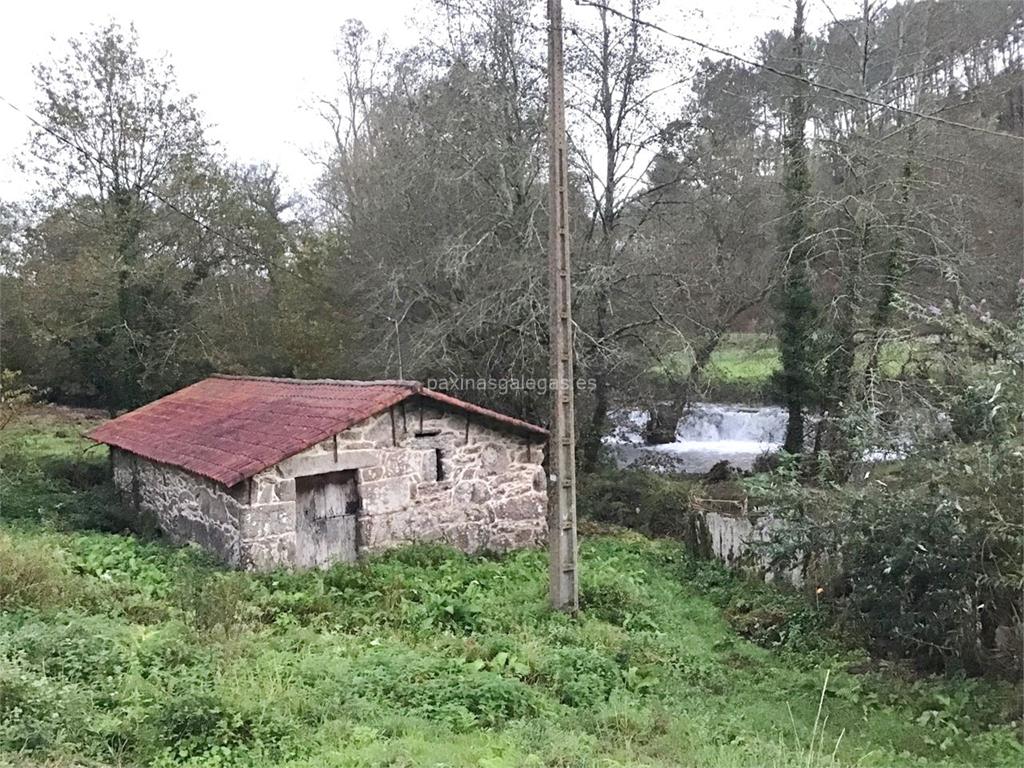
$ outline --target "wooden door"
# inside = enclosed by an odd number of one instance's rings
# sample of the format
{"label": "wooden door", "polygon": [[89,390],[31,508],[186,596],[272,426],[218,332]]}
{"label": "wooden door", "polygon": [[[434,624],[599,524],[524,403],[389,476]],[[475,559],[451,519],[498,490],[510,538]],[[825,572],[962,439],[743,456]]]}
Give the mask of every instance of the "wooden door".
{"label": "wooden door", "polygon": [[357,557],[357,526],[360,503],[355,470],[296,478],[297,529],[296,534],[296,563],[303,567],[326,567],[337,562],[354,562]]}

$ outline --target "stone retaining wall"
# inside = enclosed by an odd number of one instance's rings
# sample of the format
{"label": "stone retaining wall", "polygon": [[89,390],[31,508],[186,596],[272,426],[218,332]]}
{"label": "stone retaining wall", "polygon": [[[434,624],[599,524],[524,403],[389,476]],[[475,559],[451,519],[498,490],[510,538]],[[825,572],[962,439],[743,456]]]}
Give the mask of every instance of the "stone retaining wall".
{"label": "stone retaining wall", "polygon": [[796,586],[802,586],[804,575],[800,569],[780,570],[773,568],[767,553],[758,549],[758,545],[770,541],[772,532],[781,525],[771,511],[748,507],[745,500],[741,503],[731,500],[693,499],[691,510],[696,528],[691,544],[697,553],[703,556],[718,560],[731,568],[755,574],[769,582],[781,580]]}

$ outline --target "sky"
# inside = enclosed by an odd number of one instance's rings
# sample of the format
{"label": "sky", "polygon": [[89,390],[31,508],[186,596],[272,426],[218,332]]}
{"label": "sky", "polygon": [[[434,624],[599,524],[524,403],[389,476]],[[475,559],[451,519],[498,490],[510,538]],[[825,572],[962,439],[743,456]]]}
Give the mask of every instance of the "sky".
{"label": "sky", "polygon": [[[168,55],[176,70],[181,91],[195,94],[215,139],[230,159],[240,162],[265,162],[279,167],[291,190],[305,190],[317,175],[316,163],[308,155],[328,138],[324,123],[311,107],[317,96],[331,93],[338,73],[333,53],[339,27],[348,18],[358,18],[375,34],[385,34],[395,46],[412,45],[418,38],[417,24],[430,9],[428,0],[307,0],[232,2],[185,0],[140,3],[136,0],[51,0],[13,3],[4,9],[6,36],[0,48],[0,95],[29,112],[36,101],[32,65],[64,52],[68,38],[111,20],[136,26],[144,56]],[[757,35],[791,24],[792,0],[663,0],[659,19],[665,27],[747,55]],[[25,147],[31,124],[0,101],[0,199],[20,200],[33,188],[15,167],[14,160]],[[814,28],[830,20],[829,8],[836,13],[846,12],[858,0],[809,0],[809,23]],[[567,19],[597,12],[564,0]]]}

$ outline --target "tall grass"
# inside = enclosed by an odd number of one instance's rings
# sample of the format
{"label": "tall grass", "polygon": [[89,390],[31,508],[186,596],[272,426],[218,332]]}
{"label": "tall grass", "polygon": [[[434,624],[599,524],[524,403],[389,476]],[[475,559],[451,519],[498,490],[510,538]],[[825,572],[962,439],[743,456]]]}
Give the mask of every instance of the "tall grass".
{"label": "tall grass", "polygon": [[69,571],[63,560],[61,551],[44,540],[20,540],[0,530],[0,610],[11,611],[23,608],[45,609],[68,604],[74,601],[80,591],[80,586]]}

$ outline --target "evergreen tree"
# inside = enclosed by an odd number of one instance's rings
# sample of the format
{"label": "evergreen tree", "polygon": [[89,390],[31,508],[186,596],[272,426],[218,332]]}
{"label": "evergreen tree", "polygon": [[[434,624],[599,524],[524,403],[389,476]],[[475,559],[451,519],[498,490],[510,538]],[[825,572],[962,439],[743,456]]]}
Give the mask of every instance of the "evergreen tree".
{"label": "evergreen tree", "polygon": [[[807,84],[793,79],[784,144],[784,209],[780,236],[785,274],[780,300],[780,317],[779,339],[782,365],[781,378],[782,393],[788,413],[788,420],[784,448],[791,453],[802,453],[804,440],[804,412],[813,384],[812,370],[813,362],[811,345],[814,310],[808,271],[809,239],[808,203],[811,183],[808,166],[808,154],[805,137],[805,127],[808,120]],[[792,40],[793,60],[793,74],[798,78],[804,78],[804,0],[797,0]]]}

